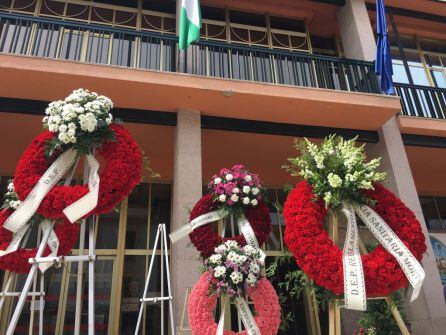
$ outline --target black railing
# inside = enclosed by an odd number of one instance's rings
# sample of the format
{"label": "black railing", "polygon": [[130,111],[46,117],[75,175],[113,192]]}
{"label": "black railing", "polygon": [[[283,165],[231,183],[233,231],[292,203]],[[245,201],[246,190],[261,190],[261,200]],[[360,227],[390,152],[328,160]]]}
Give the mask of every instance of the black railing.
{"label": "black railing", "polygon": [[402,109],[402,115],[411,116],[440,119],[445,119],[446,111],[446,89],[422,86],[406,84],[395,83],[396,90],[401,99]]}
{"label": "black railing", "polygon": [[177,38],[171,35],[69,21],[0,12],[0,52],[52,58],[163,71],[180,72],[199,75],[250,81],[370,93],[380,93],[379,86],[374,70],[373,63],[334,57],[314,55],[298,52],[272,50],[266,48],[202,40],[189,48],[187,53],[177,51]]}

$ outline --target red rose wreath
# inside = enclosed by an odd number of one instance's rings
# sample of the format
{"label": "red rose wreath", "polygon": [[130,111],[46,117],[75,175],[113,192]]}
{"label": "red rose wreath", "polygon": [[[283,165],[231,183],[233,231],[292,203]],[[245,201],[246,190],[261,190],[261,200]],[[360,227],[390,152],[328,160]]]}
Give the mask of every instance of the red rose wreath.
{"label": "red rose wreath", "polygon": [[[16,251],[0,257],[0,269],[7,270],[18,273],[28,273],[31,265],[28,261],[29,258],[35,257],[38,248],[27,249],[21,248]],[[61,223],[55,222],[54,231],[60,242],[58,250],[58,255],[66,255],[70,252],[77,240],[79,230],[80,226],[76,224],[72,224],[67,220],[65,220]],[[12,232],[2,227],[4,222],[12,212],[11,210],[4,209],[0,211],[0,249],[3,250],[7,248],[12,239]],[[49,255],[51,251],[49,247],[47,246],[44,252],[43,256]]]}
{"label": "red rose wreath", "polygon": [[[142,154],[137,144],[125,128],[117,124],[111,124],[110,128],[114,131],[114,140],[106,141],[97,153],[105,159],[105,166],[100,176],[99,196],[97,207],[87,215],[107,213],[126,197],[140,180],[142,165]],[[24,200],[42,176],[52,163],[45,156],[46,145],[55,135],[49,131],[45,131],[36,137],[24,152],[16,168],[14,180],[15,189],[20,200]],[[75,186],[56,186],[51,189],[38,208],[37,213],[49,219],[64,219],[63,210],[89,192],[87,185],[77,185]]]}
{"label": "red rose wreath", "polygon": [[[233,240],[242,245],[246,245],[246,241],[242,234],[229,238],[222,238],[219,234],[215,232],[212,226],[208,225],[204,225],[196,229],[188,235],[189,236],[193,244],[201,254],[205,258],[210,256],[214,251],[214,249],[225,241],[229,240]],[[260,199],[257,206],[248,208],[246,213],[246,217],[251,225],[254,232],[257,238],[259,245],[262,245],[267,239],[271,231],[271,221],[267,205]],[[213,211],[217,209],[217,204],[213,199],[212,194],[207,194],[200,199],[194,207],[190,216],[190,220],[192,220],[199,216]]]}
{"label": "red rose wreath", "polygon": [[[426,249],[425,239],[419,222],[412,211],[403,204],[398,198],[378,182],[385,179],[385,173],[376,171],[381,163],[379,158],[367,161],[363,146],[358,146],[354,139],[346,141],[338,136],[330,136],[318,145],[306,140],[298,145],[300,157],[288,159],[292,166],[287,168],[294,174],[302,176],[305,180],[299,183],[289,195],[283,211],[286,224],[284,240],[299,265],[316,283],[338,294],[344,293],[347,308],[366,310],[366,297],[387,296],[392,292],[407,286],[409,277],[412,286],[416,285],[418,294],[424,275],[420,262]],[[347,218],[347,227],[346,240],[343,251],[333,243],[323,226],[323,220],[329,206],[335,211],[342,209]],[[358,231],[356,224],[356,213],[380,243],[370,254],[360,255]],[[408,262],[413,266],[408,276]],[[356,265],[362,262],[362,269]]]}
{"label": "red rose wreath", "polygon": [[[102,214],[110,211],[131,192],[135,185],[140,182],[142,167],[142,154],[137,144],[123,126],[113,122],[113,117],[110,112],[114,105],[109,98],[87,90],[79,89],[74,91],[63,101],[51,102],[45,112],[43,123],[48,130],[41,133],[35,138],[24,152],[16,168],[14,180],[9,186],[5,198],[4,210],[0,211],[0,250],[6,250],[12,241],[13,232],[18,232],[26,223],[29,230],[32,221],[55,220],[54,231],[59,241],[58,255],[66,255],[72,248],[77,239],[79,227],[74,221],[96,214]],[[88,185],[78,185],[74,186],[51,184],[48,180],[42,181],[42,177],[52,173],[55,183],[61,178],[77,155],[87,154],[87,160],[90,167],[90,176]],[[29,270],[28,258],[35,257],[37,249],[28,249],[20,248],[13,252],[7,253],[0,257],[0,268],[22,273]],[[102,157],[105,162],[98,178],[96,177],[99,164],[91,154],[95,147],[97,156]],[[52,165],[63,160],[67,157],[71,160],[60,165]],[[36,195],[43,190],[45,195],[43,199]],[[51,250],[47,247],[44,251],[44,255],[48,255]],[[64,215],[69,206],[71,215]],[[60,161],[57,154],[64,154]],[[27,196],[33,191],[32,197]],[[16,246],[22,241],[18,240]]]}
{"label": "red rose wreath", "polygon": [[[208,295],[209,285],[208,273],[204,273],[194,287],[189,298],[188,310],[189,322],[191,329],[193,335],[215,335],[217,328],[213,313],[217,302],[217,295]],[[254,319],[262,335],[276,335],[280,325],[280,318],[281,312],[278,297],[271,283],[267,279],[262,278],[255,287],[247,288],[247,295],[253,300],[255,313]],[[224,330],[224,335],[247,335],[246,331],[238,333],[228,330]]]}
{"label": "red rose wreath", "polygon": [[[288,247],[295,257],[298,264],[316,283],[332,291],[336,294],[342,294],[344,289],[343,265],[342,260],[342,250],[334,244],[323,227],[323,220],[327,212],[323,201],[317,200],[313,192],[313,187],[306,182],[302,180],[290,194],[285,204],[284,215],[286,223],[285,234],[285,241]],[[366,191],[366,195],[377,203],[372,207],[386,222],[405,244],[416,258],[420,261],[426,249],[425,239],[420,225],[413,212],[409,209],[392,193],[380,184],[375,184],[375,190]],[[395,258],[391,255],[380,245],[370,253],[362,256],[367,296],[387,296],[393,291],[407,286],[408,282],[404,273]]]}

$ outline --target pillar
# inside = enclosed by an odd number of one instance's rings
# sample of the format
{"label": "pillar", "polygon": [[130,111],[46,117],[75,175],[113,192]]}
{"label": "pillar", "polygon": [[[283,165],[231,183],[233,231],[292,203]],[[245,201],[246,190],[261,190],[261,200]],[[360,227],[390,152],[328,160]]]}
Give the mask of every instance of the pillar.
{"label": "pillar", "polygon": [[[411,304],[407,301],[405,308],[413,330],[413,334],[434,335],[444,334],[446,327],[446,307],[443,297],[443,291],[438,270],[420,204],[418,195],[412,175],[396,117],[392,117],[379,131],[379,144],[368,146],[370,156],[383,157],[382,170],[388,172],[388,180],[386,186],[399,196],[402,200],[417,216],[422,226],[428,248],[423,260],[423,265],[426,275],[423,288],[418,299]],[[345,5],[339,9],[337,15],[345,56],[351,58],[371,61],[375,60],[376,46],[372,28],[365,4],[365,0],[347,0]]]}
{"label": "pillar", "polygon": [[440,280],[440,276],[431,244],[415,184],[413,178],[396,117],[391,118],[379,131],[380,142],[370,148],[369,152],[373,156],[378,157],[382,157],[382,170],[388,172],[388,178],[386,186],[399,196],[402,201],[414,212],[421,224],[426,241],[427,247],[427,251],[423,258],[422,265],[426,274],[422,289],[417,300],[411,303],[407,300],[405,305],[405,309],[413,331],[413,334],[436,335],[444,334],[444,329],[446,329],[446,306],[443,295],[443,288]]}
{"label": "pillar", "polygon": [[[201,141],[201,126],[200,113],[196,111],[179,110],[177,113],[177,123],[175,135],[174,160],[174,170],[173,191],[171,232],[177,229],[189,221],[189,211],[202,196],[202,164]],[[175,243],[171,248],[172,255],[171,260],[172,264],[171,267],[174,302],[175,323],[178,327],[180,324],[186,290],[189,286],[191,289],[197,281],[200,275],[199,270],[198,253],[190,242],[189,238],[185,238]],[[188,327],[187,318],[184,324]]]}

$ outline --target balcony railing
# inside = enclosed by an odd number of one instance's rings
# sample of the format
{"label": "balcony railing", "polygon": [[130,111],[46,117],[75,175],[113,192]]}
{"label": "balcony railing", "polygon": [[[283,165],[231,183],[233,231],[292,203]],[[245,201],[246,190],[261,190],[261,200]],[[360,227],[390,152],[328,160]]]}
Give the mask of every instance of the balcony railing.
{"label": "balcony railing", "polygon": [[440,119],[445,119],[446,111],[446,89],[397,83],[395,85],[398,96],[401,98],[402,110],[402,115]]}
{"label": "balcony railing", "polygon": [[280,84],[369,93],[380,93],[379,86],[374,70],[373,63],[355,60],[295,52],[273,50],[265,48],[202,40],[193,46],[186,53],[177,51],[177,38],[172,35],[90,24],[0,12],[0,52],[52,58],[84,62],[163,71],[180,72],[214,77]]}

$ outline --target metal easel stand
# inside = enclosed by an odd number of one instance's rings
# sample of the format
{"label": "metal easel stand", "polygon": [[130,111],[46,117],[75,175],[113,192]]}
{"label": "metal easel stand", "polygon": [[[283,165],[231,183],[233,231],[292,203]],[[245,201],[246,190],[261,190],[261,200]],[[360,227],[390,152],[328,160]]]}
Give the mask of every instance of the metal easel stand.
{"label": "metal easel stand", "polygon": [[[329,335],[341,335],[341,316],[340,307],[342,303],[343,299],[335,299],[329,302]],[[403,335],[411,335],[400,313],[395,305],[389,297],[378,297],[376,298],[367,298],[367,300],[377,300],[382,299],[386,301],[397,324],[402,334]],[[329,235],[332,239],[335,244],[338,244],[339,238],[339,226],[337,214],[333,212],[330,212],[328,228],[329,230]],[[360,248],[363,255],[368,253],[362,240],[360,238]]]}
{"label": "metal easel stand", "polygon": [[[19,296],[19,299],[5,335],[13,335],[25,303],[28,296],[39,296],[39,335],[43,335],[43,312],[44,302],[43,298],[45,294],[44,290],[44,277],[41,273],[40,288],[40,292],[34,292],[30,292],[31,285],[34,281],[34,291],[35,291],[36,282],[35,278],[40,263],[49,263],[58,264],[74,262],[78,262],[78,276],[76,300],[76,311],[80,311],[76,314],[74,335],[80,335],[80,312],[82,308],[82,278],[83,262],[89,262],[88,285],[88,335],[94,335],[95,331],[94,292],[95,275],[94,270],[94,261],[96,260],[95,249],[95,230],[96,216],[88,217],[89,227],[89,246],[87,255],[83,255],[85,240],[85,220],[82,220],[79,246],[80,252],[80,256],[58,256],[42,257],[46,245],[55,223],[51,220],[49,227],[45,230],[35,257],[28,260],[32,264],[31,268],[21,292],[7,293],[13,282],[13,276],[11,275],[5,287],[5,292],[0,293],[0,311],[4,303],[5,296]],[[70,184],[78,162],[77,160],[64,184],[66,185]],[[84,174],[83,179],[85,183],[88,181],[89,175],[86,161],[84,164]],[[31,325],[33,321],[33,316],[35,308],[34,301],[32,301],[32,308]],[[30,232],[29,230],[22,245],[25,245]]]}
{"label": "metal easel stand", "polygon": [[[168,301],[169,303],[169,313],[170,319],[171,335],[175,335],[174,319],[173,314],[173,306],[172,302],[173,298],[171,289],[170,270],[168,253],[167,246],[167,239],[166,224],[159,224],[157,231],[148,272],[145,284],[143,296],[140,300],[141,304],[136,327],[134,335],[138,335],[145,305],[149,302],[153,302],[154,303]],[[168,296],[163,295],[164,280],[163,269],[161,269],[161,297],[147,297],[148,290],[154,262],[156,250],[157,250],[160,234],[162,234],[161,241],[161,260],[164,253],[164,258],[167,276]],[[161,335],[164,335],[164,318],[160,317]],[[163,316],[164,311],[163,304],[161,310]]]}

